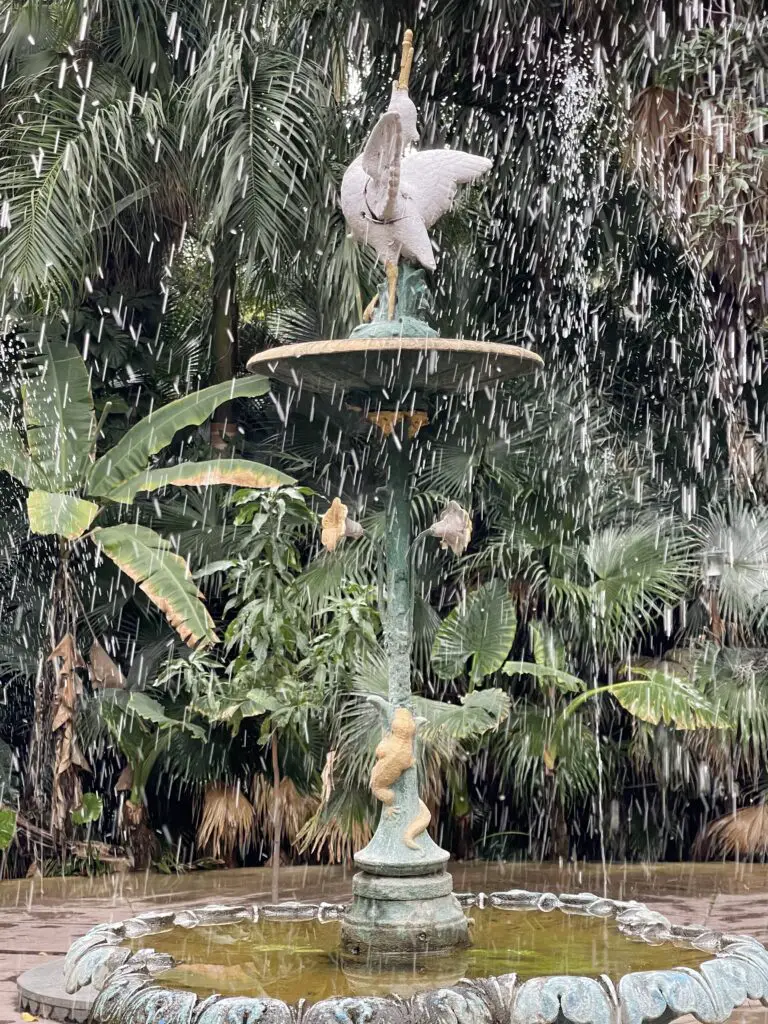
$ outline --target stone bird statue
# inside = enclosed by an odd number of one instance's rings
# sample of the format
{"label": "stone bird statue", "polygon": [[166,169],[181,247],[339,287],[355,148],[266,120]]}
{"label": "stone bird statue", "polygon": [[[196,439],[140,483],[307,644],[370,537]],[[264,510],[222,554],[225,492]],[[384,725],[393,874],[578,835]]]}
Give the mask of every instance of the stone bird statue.
{"label": "stone bird statue", "polygon": [[394,320],[398,267],[400,259],[433,270],[435,262],[428,231],[450,208],[459,185],[473,182],[491,168],[491,161],[483,157],[446,149],[407,151],[410,146],[418,142],[417,111],[408,94],[408,83],[413,57],[412,32],[408,29],[404,35],[399,79],[394,82],[389,107],[372,130],[363,152],[346,170],[341,185],[341,207],[352,235],[358,242],[372,246],[385,266],[388,285],[388,318]]}

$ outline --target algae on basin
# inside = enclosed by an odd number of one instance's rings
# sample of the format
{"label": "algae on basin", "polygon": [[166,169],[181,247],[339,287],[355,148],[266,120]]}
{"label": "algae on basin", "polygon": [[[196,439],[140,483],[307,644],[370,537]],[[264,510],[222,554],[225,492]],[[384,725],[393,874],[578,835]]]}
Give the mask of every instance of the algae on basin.
{"label": "algae on basin", "polygon": [[293,1004],[302,998],[312,1002],[332,996],[398,994],[403,996],[457,982],[461,977],[480,978],[516,972],[520,981],[549,975],[620,976],[633,971],[700,965],[702,954],[697,950],[668,943],[654,945],[622,935],[612,920],[555,912],[486,909],[469,911],[472,946],[445,957],[417,957],[393,970],[366,971],[364,963],[343,964],[338,952],[339,922],[264,920],[190,929],[176,928],[133,941],[133,948],[147,946],[172,955],[179,964],[158,979],[165,985],[193,990],[202,996],[215,992],[225,995],[267,995]]}

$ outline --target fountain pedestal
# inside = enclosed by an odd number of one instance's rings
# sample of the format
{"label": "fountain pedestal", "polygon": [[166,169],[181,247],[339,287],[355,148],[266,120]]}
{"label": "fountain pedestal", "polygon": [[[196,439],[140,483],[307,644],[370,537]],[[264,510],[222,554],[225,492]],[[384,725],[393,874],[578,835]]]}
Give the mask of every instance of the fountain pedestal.
{"label": "fountain pedestal", "polygon": [[[429,813],[419,797],[416,765],[406,768],[389,786],[393,798],[389,807],[384,803],[375,834],[369,844],[355,855],[355,863],[363,870],[353,879],[353,900],[344,917],[341,931],[342,950],[350,955],[370,958],[443,952],[469,945],[468,923],[453,892],[451,877],[444,869],[450,855],[433,841],[426,830]],[[382,612],[388,669],[389,727],[396,708],[405,709],[411,724],[411,660],[413,607],[410,548],[410,464],[408,430],[402,423],[399,434],[394,431],[387,446],[388,482],[388,526],[384,543],[386,562],[386,602]],[[413,757],[413,733],[400,741],[408,756]]]}
{"label": "fountain pedestal", "polygon": [[[465,397],[464,414],[470,415],[471,395],[537,369],[542,363],[537,355],[511,345],[440,338],[414,318],[404,302],[400,320],[378,321],[357,329],[352,338],[290,345],[260,353],[250,359],[248,368],[282,382],[294,395],[304,390],[330,398],[338,409],[356,410],[362,423],[376,423],[381,430],[387,482],[387,531],[383,542],[386,568],[386,600],[382,613],[388,670],[387,739],[392,742],[394,716],[404,716],[411,726],[408,742],[402,744],[400,764],[384,782],[371,788],[384,806],[372,841],[354,856],[360,870],[353,879],[353,899],[342,920],[341,941],[343,955],[351,961],[384,968],[399,956],[412,960],[415,954],[444,954],[469,945],[468,922],[452,890],[452,877],[444,870],[450,856],[427,835],[428,811],[419,798],[413,747],[415,724],[412,716],[411,661],[413,608],[410,545],[411,463],[409,434],[416,434],[428,421],[427,411],[440,396],[459,395]],[[388,756],[377,749],[377,767]]]}

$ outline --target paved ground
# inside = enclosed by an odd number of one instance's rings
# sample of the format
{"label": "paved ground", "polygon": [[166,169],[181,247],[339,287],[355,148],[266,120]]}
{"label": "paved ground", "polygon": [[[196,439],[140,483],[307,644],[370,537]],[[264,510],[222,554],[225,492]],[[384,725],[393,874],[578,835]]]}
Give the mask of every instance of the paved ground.
{"label": "paved ground", "polygon": [[[97,923],[123,919],[141,911],[159,907],[202,904],[213,902],[270,902],[270,874],[261,868],[198,873],[179,876],[146,875],[119,875],[98,879],[33,879],[0,883],[0,1024],[19,1023],[15,997],[15,977],[49,957],[64,954],[72,940]],[[639,898],[677,922],[706,923],[719,929],[749,933],[768,944],[768,866],[724,864],[640,865],[610,867],[605,878],[599,865],[578,865],[561,869],[554,865],[477,864],[452,866],[456,891],[491,891],[513,887],[566,892],[589,891],[617,898]],[[351,872],[343,868],[293,868],[281,870],[281,899],[347,899],[351,889]],[[768,1024],[768,1012],[758,1008],[737,1015],[744,1024]]]}

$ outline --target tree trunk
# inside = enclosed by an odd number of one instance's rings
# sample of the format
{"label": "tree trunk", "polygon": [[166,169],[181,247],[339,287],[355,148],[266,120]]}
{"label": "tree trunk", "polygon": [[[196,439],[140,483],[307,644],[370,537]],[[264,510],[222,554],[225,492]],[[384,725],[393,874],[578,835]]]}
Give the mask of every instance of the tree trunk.
{"label": "tree trunk", "polygon": [[279,765],[277,735],[273,732],[271,743],[271,747],[273,778],[273,832],[272,855],[272,903],[278,902],[279,896],[279,876],[282,830],[282,799],[280,785],[281,781]]}
{"label": "tree trunk", "polygon": [[55,778],[56,756],[56,740],[52,729],[57,699],[58,673],[50,656],[67,627],[65,592],[65,577],[68,552],[66,542],[62,541],[59,547],[59,558],[52,581],[44,641],[41,647],[34,696],[34,715],[29,747],[28,765],[20,810],[26,819],[45,832],[54,832],[52,817],[52,802]]}
{"label": "tree trunk", "polygon": [[71,812],[82,803],[81,771],[90,772],[90,766],[80,747],[76,729],[78,709],[83,690],[79,671],[86,668],[77,648],[76,627],[73,586],[69,576],[69,544],[61,540],[61,584],[55,591],[60,620],[59,631],[52,636],[53,648],[48,659],[53,665],[56,675],[53,721],[51,727],[54,736],[55,748],[51,816],[51,829],[55,843],[60,846],[63,859],[67,842],[71,839],[73,828]]}
{"label": "tree trunk", "polygon": [[[236,267],[226,268],[230,260],[225,251],[225,242],[220,242],[214,248],[212,310],[211,324],[212,338],[212,374],[214,384],[232,380],[236,361],[237,334]],[[211,442],[214,447],[224,451],[228,447],[235,435],[237,426],[233,418],[233,403],[225,403],[217,411],[211,425]]]}
{"label": "tree trunk", "polygon": [[569,854],[570,843],[568,826],[564,811],[559,800],[555,799],[553,807],[551,843],[552,859],[560,860],[567,862]]}
{"label": "tree trunk", "polygon": [[51,797],[53,785],[54,751],[54,737],[51,729],[56,685],[56,674],[54,668],[42,651],[34,690],[34,715],[29,747],[28,762],[24,785],[21,807],[24,817],[43,831],[49,831],[51,824]]}
{"label": "tree trunk", "polygon": [[128,844],[133,856],[134,871],[147,871],[151,865],[153,857],[157,849],[157,841],[152,829],[148,826],[146,808],[143,803],[134,803],[129,799],[125,799],[122,811],[122,821]]}

